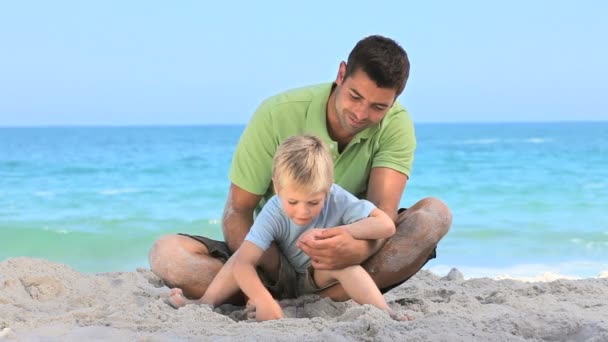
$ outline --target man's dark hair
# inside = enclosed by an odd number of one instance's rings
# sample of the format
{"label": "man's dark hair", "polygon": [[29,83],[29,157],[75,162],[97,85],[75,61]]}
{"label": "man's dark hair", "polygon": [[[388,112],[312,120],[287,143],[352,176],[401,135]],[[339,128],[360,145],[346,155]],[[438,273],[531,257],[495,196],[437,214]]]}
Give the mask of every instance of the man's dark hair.
{"label": "man's dark hair", "polygon": [[360,69],[364,71],[372,80],[376,82],[377,86],[383,88],[391,88],[395,90],[397,96],[401,94],[405,87],[409,74],[410,64],[405,50],[397,43],[393,40],[379,35],[372,35],[361,40],[357,43],[349,55],[347,63],[345,77],[350,76]]}

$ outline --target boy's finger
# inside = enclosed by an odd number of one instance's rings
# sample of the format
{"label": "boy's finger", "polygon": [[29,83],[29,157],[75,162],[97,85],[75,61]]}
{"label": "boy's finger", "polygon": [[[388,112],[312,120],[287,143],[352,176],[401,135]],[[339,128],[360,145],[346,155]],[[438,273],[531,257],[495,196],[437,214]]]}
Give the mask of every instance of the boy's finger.
{"label": "boy's finger", "polygon": [[248,301],[246,305],[246,314],[248,319],[255,319],[256,317],[256,306],[253,302],[249,301]]}

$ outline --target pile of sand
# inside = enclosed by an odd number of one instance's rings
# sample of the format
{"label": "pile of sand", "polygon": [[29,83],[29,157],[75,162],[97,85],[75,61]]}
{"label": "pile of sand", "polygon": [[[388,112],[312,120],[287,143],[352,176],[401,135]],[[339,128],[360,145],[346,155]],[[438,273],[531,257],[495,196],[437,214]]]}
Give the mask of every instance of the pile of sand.
{"label": "pile of sand", "polygon": [[168,290],[149,270],[141,269],[133,272],[82,274],[64,265],[38,259],[16,258],[0,262],[0,340],[86,341],[91,339],[118,341],[254,341],[394,341],[417,340],[448,341],[608,341],[608,279],[555,280],[550,282],[524,282],[513,280],[494,280],[485,278],[465,280],[457,270],[442,278],[425,271],[385,295],[393,310],[416,317],[413,322],[394,322],[384,312],[369,305],[361,306],[351,301],[339,303],[313,296],[280,302],[288,318],[277,321],[257,323],[246,319],[244,308],[226,305],[213,310],[208,306],[191,305],[175,310],[166,303]]}

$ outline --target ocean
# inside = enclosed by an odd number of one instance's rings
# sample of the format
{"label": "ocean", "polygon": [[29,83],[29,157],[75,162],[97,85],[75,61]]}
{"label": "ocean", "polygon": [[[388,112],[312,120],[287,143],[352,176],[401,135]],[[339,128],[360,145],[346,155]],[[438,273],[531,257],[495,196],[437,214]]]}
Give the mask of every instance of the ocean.
{"label": "ocean", "polygon": [[[244,126],[192,126],[188,127],[72,127],[0,128],[0,259],[19,256],[39,257],[67,264],[82,272],[131,271],[138,267],[148,267],[147,253],[154,240],[167,233],[186,232],[221,238],[220,220],[229,184],[227,176],[233,151]],[[418,146],[411,178],[400,203],[406,208],[425,196],[442,198],[453,210],[454,220],[450,231],[438,246],[438,257],[424,267],[441,275],[456,267],[469,277],[509,275],[523,277],[549,272],[581,277],[592,277],[608,270],[608,122],[579,122],[575,123],[433,124],[416,124]]]}

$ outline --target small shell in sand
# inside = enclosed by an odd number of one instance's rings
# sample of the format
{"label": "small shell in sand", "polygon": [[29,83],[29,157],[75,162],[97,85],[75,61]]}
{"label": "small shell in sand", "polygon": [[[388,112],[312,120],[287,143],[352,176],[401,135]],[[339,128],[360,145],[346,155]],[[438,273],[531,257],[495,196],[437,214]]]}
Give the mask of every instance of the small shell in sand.
{"label": "small shell in sand", "polygon": [[15,337],[14,336],[14,335],[12,331],[13,330],[9,328],[5,328],[0,331],[0,339],[9,338]]}

